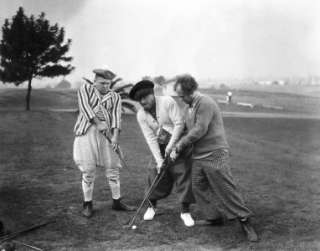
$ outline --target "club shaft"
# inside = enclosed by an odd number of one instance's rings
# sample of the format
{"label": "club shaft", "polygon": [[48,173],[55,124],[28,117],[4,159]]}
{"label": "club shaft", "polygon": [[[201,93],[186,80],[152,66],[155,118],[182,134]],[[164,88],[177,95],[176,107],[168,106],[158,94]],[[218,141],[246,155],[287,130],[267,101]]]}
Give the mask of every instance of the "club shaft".
{"label": "club shaft", "polygon": [[[149,200],[149,198],[151,194],[162,178],[164,174],[164,172],[162,172],[156,176],[149,188],[143,200],[140,205],[135,214],[131,220],[128,225],[128,227],[131,227],[133,224],[136,218],[140,212],[144,205],[147,200]],[[151,205],[151,202],[150,203]]]}
{"label": "club shaft", "polygon": [[157,175],[153,181],[146,194],[143,199],[143,200],[140,204],[135,214],[132,218],[128,225],[130,228],[134,222],[136,218],[140,212],[146,200],[149,199],[150,195],[151,195],[151,191],[159,176]]}
{"label": "club shaft", "polygon": [[44,251],[44,250],[39,248],[25,243],[18,241],[14,240],[13,242],[19,244],[30,248],[34,250],[40,251]]}
{"label": "club shaft", "polygon": [[22,230],[20,231],[15,232],[7,235],[0,239],[0,243],[2,243],[6,241],[14,238],[20,235],[21,234],[26,233],[33,230],[37,229],[50,223],[54,222],[55,221],[50,221],[36,225],[30,227]]}

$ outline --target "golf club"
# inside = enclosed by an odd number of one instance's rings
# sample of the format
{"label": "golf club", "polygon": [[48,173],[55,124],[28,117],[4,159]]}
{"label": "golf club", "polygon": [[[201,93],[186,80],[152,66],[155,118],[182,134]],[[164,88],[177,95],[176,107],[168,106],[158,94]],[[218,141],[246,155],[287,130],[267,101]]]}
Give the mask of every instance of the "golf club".
{"label": "golf club", "polygon": [[10,234],[3,236],[0,240],[0,244],[5,242],[6,241],[13,239],[18,236],[25,233],[32,231],[39,228],[43,226],[45,226],[51,223],[55,222],[55,220],[50,220],[45,222],[44,222],[40,224],[36,224],[32,226],[22,230],[14,232]]}
{"label": "golf club", "polygon": [[[157,174],[150,186],[138,208],[136,212],[131,219],[128,224],[127,224],[122,227],[127,228],[131,228],[136,219],[144,205],[147,200],[149,200],[150,195],[151,195],[155,188],[157,186],[164,175],[170,163],[170,157],[166,157],[163,165],[160,172]],[[149,203],[151,203],[150,201]]]}
{"label": "golf club", "polygon": [[23,246],[27,247],[34,250],[40,251],[44,251],[44,250],[34,246],[27,244],[26,243],[14,240],[12,242],[16,243]]}

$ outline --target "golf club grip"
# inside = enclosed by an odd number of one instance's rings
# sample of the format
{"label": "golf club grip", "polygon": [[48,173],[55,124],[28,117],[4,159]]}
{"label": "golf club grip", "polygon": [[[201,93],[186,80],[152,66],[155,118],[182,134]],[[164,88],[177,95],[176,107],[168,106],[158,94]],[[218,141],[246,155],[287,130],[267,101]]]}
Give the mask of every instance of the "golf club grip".
{"label": "golf club grip", "polygon": [[20,235],[39,228],[41,227],[49,224],[55,222],[55,220],[51,220],[40,224],[34,225],[28,228],[12,233],[7,235],[0,239],[0,244],[6,241],[14,238]]}
{"label": "golf club grip", "polygon": [[84,80],[90,84],[93,85],[94,83],[88,79],[84,77],[83,78]]}

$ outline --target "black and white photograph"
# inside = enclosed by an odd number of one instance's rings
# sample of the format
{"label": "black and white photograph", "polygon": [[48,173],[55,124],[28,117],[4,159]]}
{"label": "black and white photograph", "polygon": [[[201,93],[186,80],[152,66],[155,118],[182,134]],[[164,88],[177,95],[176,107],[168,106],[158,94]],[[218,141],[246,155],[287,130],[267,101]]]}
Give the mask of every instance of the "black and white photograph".
{"label": "black and white photograph", "polygon": [[313,0],[0,0],[0,251],[99,251],[112,250],[155,251],[212,251],[281,250],[309,251],[320,250],[320,1]]}

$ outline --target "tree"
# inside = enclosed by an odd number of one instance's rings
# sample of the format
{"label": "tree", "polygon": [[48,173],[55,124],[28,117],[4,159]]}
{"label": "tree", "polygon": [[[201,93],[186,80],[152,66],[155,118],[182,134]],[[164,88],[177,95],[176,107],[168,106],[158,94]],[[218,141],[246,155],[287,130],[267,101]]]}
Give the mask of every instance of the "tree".
{"label": "tree", "polygon": [[30,101],[32,86],[32,82],[33,78],[54,77],[61,75],[65,76],[75,68],[68,63],[72,61],[72,58],[65,55],[69,50],[71,43],[70,38],[64,43],[64,37],[65,33],[64,28],[59,28],[58,24],[50,25],[49,21],[45,18],[45,13],[41,13],[37,19],[32,15],[29,17],[25,15],[22,7],[20,7],[15,15],[10,22],[7,18],[2,28],[2,39],[0,43],[0,54],[1,58],[0,65],[0,80],[4,82],[13,83],[17,86],[27,81],[28,87],[26,98],[26,110],[30,110]]}

